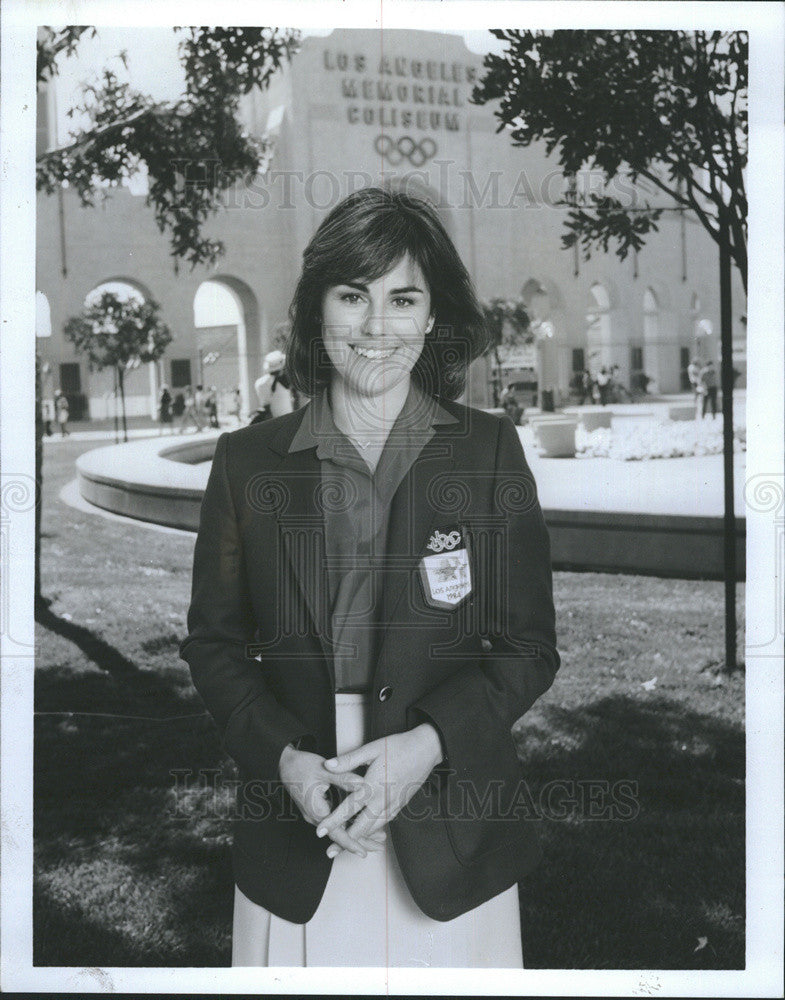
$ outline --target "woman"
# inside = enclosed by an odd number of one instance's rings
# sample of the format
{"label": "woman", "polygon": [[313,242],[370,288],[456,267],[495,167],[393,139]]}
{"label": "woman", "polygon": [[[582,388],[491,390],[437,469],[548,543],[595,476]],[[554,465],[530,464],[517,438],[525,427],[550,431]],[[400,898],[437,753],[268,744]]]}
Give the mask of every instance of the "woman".
{"label": "woman", "polygon": [[517,433],[510,421],[459,405],[469,363],[487,348],[487,336],[468,274],[433,208],[404,194],[370,187],[347,198],[323,221],[304,254],[303,270],[292,304],[288,369],[295,387],[313,401],[300,411],[219,437],[203,505],[195,553],[192,601],[181,653],[240,773],[233,850],[235,897],[233,965],[522,966],[517,882],[538,861],[538,848],[511,727],[551,683],[557,667],[548,536]]}

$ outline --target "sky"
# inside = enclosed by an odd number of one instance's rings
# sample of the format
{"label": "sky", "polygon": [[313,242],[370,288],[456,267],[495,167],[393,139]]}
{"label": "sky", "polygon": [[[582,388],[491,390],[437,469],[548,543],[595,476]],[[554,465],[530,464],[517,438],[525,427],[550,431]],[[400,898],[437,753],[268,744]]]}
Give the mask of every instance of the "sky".
{"label": "sky", "polygon": [[[126,79],[138,90],[148,94],[157,100],[174,100],[182,94],[184,80],[182,68],[177,58],[178,36],[169,28],[111,27],[102,25],[94,39],[83,35],[75,56],[60,59],[55,89],[55,116],[57,123],[57,145],[66,144],[77,119],[67,117],[67,111],[81,100],[80,91],[83,82],[98,83],[104,67],[111,69],[122,79]],[[215,283],[207,283],[201,288],[194,304],[196,327],[237,322],[237,305],[225,288]],[[502,45],[486,30],[464,30],[445,33],[461,35],[470,51],[482,54],[489,51],[500,51]],[[145,180],[143,173],[129,183],[130,190],[140,194],[145,193]],[[328,35],[332,29],[302,31],[304,35]],[[112,284],[105,289],[122,295],[125,290]],[[129,61],[127,71],[119,55],[125,49]]]}
{"label": "sky", "polygon": [[[101,26],[95,39],[83,35],[75,56],[60,59],[55,91],[55,111],[58,145],[66,143],[76,120],[67,116],[67,110],[80,101],[80,88],[83,82],[97,82],[104,67],[112,69],[120,79],[128,79],[136,89],[149,94],[156,100],[174,100],[181,94],[183,87],[182,67],[176,57],[178,38],[171,28],[151,27],[115,27]],[[482,54],[491,51],[500,51],[502,46],[487,30],[457,30],[445,32],[462,36],[470,51]],[[331,30],[303,30],[303,35],[328,35]],[[129,67],[127,72],[119,56],[122,50],[127,50]]]}

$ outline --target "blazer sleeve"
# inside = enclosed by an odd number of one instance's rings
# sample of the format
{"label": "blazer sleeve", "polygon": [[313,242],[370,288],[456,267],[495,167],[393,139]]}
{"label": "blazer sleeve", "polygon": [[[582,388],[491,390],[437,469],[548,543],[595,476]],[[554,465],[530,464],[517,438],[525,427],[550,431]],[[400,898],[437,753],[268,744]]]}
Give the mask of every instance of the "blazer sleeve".
{"label": "blazer sleeve", "polygon": [[278,766],[282,751],[288,743],[312,739],[303,723],[278,703],[265,681],[259,661],[247,654],[247,648],[255,639],[255,625],[235,508],[230,489],[227,465],[228,434],[219,437],[201,509],[199,530],[195,544],[191,602],[188,613],[188,635],[180,645],[180,655],[189,665],[194,685],[217,726],[224,749],[249,776],[272,781],[279,779]]}
{"label": "blazer sleeve", "polygon": [[409,708],[409,722],[430,721],[438,728],[449,766],[460,776],[482,782],[492,779],[500,763],[499,751],[509,756],[512,726],[551,685],[560,663],[556,640],[549,539],[533,479],[516,428],[507,416],[500,420],[495,456],[494,483],[494,512],[505,527],[498,557],[484,570],[484,585],[497,595],[484,645],[487,651],[477,658],[476,664],[459,669]]}

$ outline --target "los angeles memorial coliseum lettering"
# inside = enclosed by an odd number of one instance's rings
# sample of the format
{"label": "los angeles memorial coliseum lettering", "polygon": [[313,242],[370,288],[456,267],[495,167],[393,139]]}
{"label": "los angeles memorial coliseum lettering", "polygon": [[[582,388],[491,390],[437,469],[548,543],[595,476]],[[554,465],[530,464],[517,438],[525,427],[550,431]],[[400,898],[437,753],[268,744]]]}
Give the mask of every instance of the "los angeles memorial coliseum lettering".
{"label": "los angeles memorial coliseum lettering", "polygon": [[[363,53],[334,52],[328,49],[323,54],[324,69],[340,75],[340,96],[347,101],[347,121],[351,124],[361,124],[390,128],[459,131],[462,116],[455,109],[465,106],[467,98],[466,87],[476,81],[476,67],[461,63],[411,59],[404,57],[382,57],[372,63]],[[370,76],[375,70],[378,75],[375,79]]]}

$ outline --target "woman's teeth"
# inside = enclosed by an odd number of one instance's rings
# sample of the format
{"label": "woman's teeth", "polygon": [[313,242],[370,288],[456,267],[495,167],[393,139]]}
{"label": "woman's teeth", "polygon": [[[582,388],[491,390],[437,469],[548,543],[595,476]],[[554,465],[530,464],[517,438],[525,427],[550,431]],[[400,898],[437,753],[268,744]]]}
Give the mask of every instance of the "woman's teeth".
{"label": "woman's teeth", "polygon": [[351,345],[353,351],[354,351],[362,357],[372,359],[385,359],[390,357],[394,352],[396,348],[380,349],[376,349],[360,347],[359,345]]}

